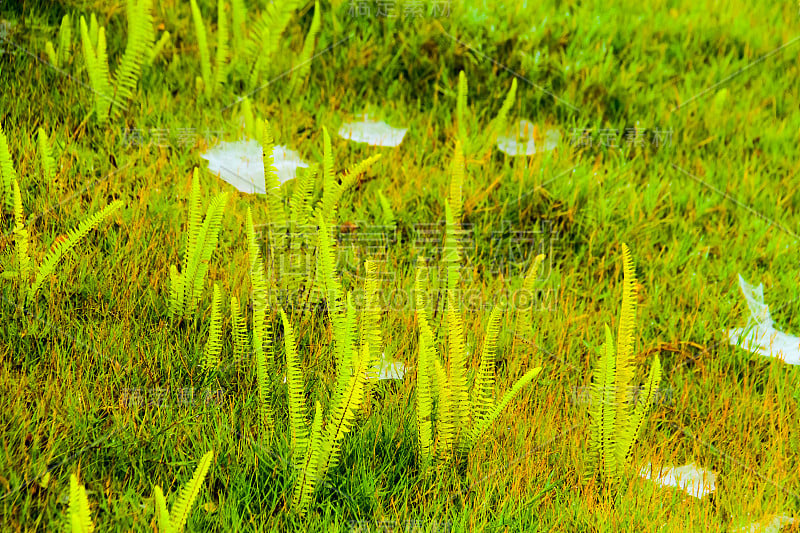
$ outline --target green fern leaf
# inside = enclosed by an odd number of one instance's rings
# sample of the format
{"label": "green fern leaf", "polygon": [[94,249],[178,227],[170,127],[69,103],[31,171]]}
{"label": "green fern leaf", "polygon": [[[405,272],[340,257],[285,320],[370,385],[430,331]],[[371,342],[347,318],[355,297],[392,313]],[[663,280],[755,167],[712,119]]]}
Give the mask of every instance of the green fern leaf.
{"label": "green fern leaf", "polygon": [[309,72],[316,39],[321,27],[321,13],[319,1],[315,0],[314,14],[310,28],[305,40],[301,54],[298,61],[298,65],[295,69],[291,82],[292,91],[294,91],[305,78]]}
{"label": "green fern leaf", "polygon": [[12,182],[18,179],[11,157],[7,138],[0,122],[0,172],[2,175],[2,193],[4,197],[4,203],[7,209],[13,209]]}
{"label": "green fern leaf", "polygon": [[190,0],[193,19],[196,32],[201,62],[201,67],[202,77],[205,89],[205,94],[207,97],[211,95],[212,87],[211,64],[206,32],[205,24],[198,6],[195,0]]}
{"label": "green fern leaf", "polygon": [[493,410],[489,413],[478,423],[477,423],[469,436],[468,443],[476,443],[485,432],[516,395],[540,373],[542,367],[537,367],[526,372],[512,387],[504,396],[500,402],[495,406]]}
{"label": "green fern leaf", "polygon": [[299,359],[297,354],[294,333],[284,309],[280,309],[284,330],[287,372],[289,419],[291,445],[294,468],[299,470],[305,457],[309,442],[304,395],[304,388],[303,377]]}
{"label": "green fern leaf", "polygon": [[149,58],[153,47],[154,35],[152,12],[152,0],[127,0],[128,30],[128,38],[125,52],[115,73],[115,84],[117,97],[114,101],[117,114],[123,107],[123,102],[132,99],[139,79],[141,75],[143,65]]}
{"label": "green fern leaf", "polygon": [[52,156],[47,136],[43,128],[39,127],[37,131],[38,139],[38,146],[41,160],[43,177],[48,186],[53,181],[55,174],[55,162]]}
{"label": "green fern leaf", "polygon": [[58,243],[52,251],[45,257],[34,282],[27,291],[27,302],[33,302],[39,289],[46,278],[52,274],[57,264],[64,255],[68,252],[86,235],[95,228],[106,218],[115,211],[123,206],[123,201],[116,200],[97,213],[87,218],[75,229],[70,232],[65,240]]}
{"label": "green fern leaf", "polygon": [[94,530],[94,524],[92,523],[88,500],[84,486],[79,483],[76,476],[73,473],[70,477],[70,490],[69,513],[72,533],[92,533]]}
{"label": "green fern leaf", "polygon": [[222,335],[221,330],[222,326],[221,311],[221,305],[222,295],[217,283],[213,284],[213,297],[211,322],[209,336],[205,349],[202,370],[207,371],[217,367],[222,346]]}
{"label": "green fern leaf", "polygon": [[253,344],[256,361],[257,373],[257,382],[259,398],[259,419],[262,432],[270,433],[274,425],[272,388],[268,380],[274,365],[269,347],[271,340],[270,330],[267,320],[268,298],[264,269],[255,235],[251,210],[248,206],[247,215],[247,232],[250,261],[250,271],[253,305]]}
{"label": "green fern leaf", "polygon": [[177,500],[172,509],[170,523],[170,530],[175,533],[182,533],[190,512],[191,507],[199,492],[207,473],[213,458],[213,449],[202,457],[196,469],[192,478],[183,488],[179,493]]}

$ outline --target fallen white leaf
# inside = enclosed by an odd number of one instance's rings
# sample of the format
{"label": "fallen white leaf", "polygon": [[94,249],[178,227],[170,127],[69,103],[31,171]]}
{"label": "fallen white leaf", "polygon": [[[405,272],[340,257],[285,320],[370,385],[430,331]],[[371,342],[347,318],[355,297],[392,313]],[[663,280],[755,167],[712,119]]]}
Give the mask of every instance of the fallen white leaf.
{"label": "fallen white leaf", "polygon": [[372,146],[395,147],[401,143],[409,128],[394,128],[383,122],[369,120],[366,114],[362,122],[348,123],[342,125],[339,130],[339,136],[352,141],[357,142],[366,143]]}
{"label": "fallen white leaf", "polygon": [[763,356],[776,358],[788,364],[800,365],[800,337],[793,336],[776,330],[773,325],[768,306],[764,304],[763,283],[756,287],[749,285],[739,274],[739,285],[748,305],[751,315],[748,320],[747,326],[743,328],[734,328],[727,331],[730,344],[739,345],[746,350]]}
{"label": "fallen white leaf", "polygon": [[640,477],[647,479],[651,479],[661,486],[673,486],[678,488],[697,498],[701,498],[707,494],[715,491],[716,473],[706,470],[697,468],[693,463],[684,466],[664,469],[654,479],[652,476],[653,465],[649,464],[640,470]]}
{"label": "fallen white leaf", "polygon": [[545,132],[543,140],[538,147],[533,137],[534,125],[530,122],[524,119],[519,121],[518,131],[512,130],[503,136],[499,136],[497,142],[498,149],[510,156],[529,156],[534,154],[552,150],[556,148],[560,140],[560,132],[556,129],[549,129]]}
{"label": "fallen white leaf", "polygon": [[[223,180],[232,185],[242,192],[249,194],[262,194],[266,193],[263,159],[261,145],[256,141],[251,139],[234,142],[222,142],[201,156],[210,162],[208,168],[212,173],[217,173]],[[283,146],[275,146],[273,150],[273,160],[280,185],[296,177],[297,168],[307,168],[308,164],[302,161],[297,153]]]}
{"label": "fallen white leaf", "polygon": [[779,533],[783,526],[792,524],[795,520],[788,516],[782,515],[784,516],[777,516],[767,517],[758,522],[743,526],[733,531],[741,533]]}

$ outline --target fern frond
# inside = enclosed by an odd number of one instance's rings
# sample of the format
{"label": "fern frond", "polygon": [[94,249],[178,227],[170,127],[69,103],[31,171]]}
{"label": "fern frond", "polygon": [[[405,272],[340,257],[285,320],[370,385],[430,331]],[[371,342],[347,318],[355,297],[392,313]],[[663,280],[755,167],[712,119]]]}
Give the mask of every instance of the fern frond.
{"label": "fern frond", "polygon": [[471,444],[477,443],[480,438],[488,428],[498,417],[515,396],[541,372],[541,366],[527,371],[512,387],[503,397],[501,401],[478,423],[474,427],[469,436],[468,442]]}
{"label": "fern frond", "polygon": [[336,274],[334,251],[332,241],[326,221],[318,213],[317,222],[319,227],[318,236],[317,261],[319,276],[319,282],[326,299],[328,313],[333,325],[334,337],[337,341],[343,341],[345,337],[344,332],[344,318],[342,289]]}
{"label": "fern frond", "polygon": [[93,47],[97,47],[98,40],[99,36],[99,27],[95,13],[91,13],[90,17],[90,21],[88,31],[88,36],[90,37],[90,41]]}
{"label": "fern frond", "polygon": [[57,61],[56,66],[60,67],[66,64],[70,56],[72,43],[71,24],[71,19],[69,14],[65,14],[62,19],[58,34],[59,43],[57,53]]}
{"label": "fern frond", "polygon": [[417,374],[417,406],[416,410],[418,431],[418,441],[421,457],[426,464],[430,461],[432,454],[432,423],[433,403],[431,385],[431,380],[433,365],[436,356],[433,335],[423,312],[417,308],[420,329],[419,340],[419,352]]}
{"label": "fern frond", "polygon": [[319,1],[315,0],[314,13],[311,26],[304,42],[302,51],[298,60],[298,64],[295,68],[291,83],[292,91],[300,85],[307,75],[310,69],[316,38],[320,30],[321,22],[321,13]]}
{"label": "fern frond", "polygon": [[319,401],[315,401],[315,413],[312,427],[311,438],[298,473],[299,477],[295,483],[294,493],[292,500],[292,507],[297,514],[302,517],[313,493],[318,476],[319,466],[321,455],[321,442],[323,438],[322,425],[323,418],[322,411]]}
{"label": "fern frond", "polygon": [[465,174],[465,168],[463,146],[460,141],[457,140],[454,157],[451,167],[451,176],[449,196],[449,204],[453,212],[453,217],[456,223],[460,224],[462,213],[463,200],[462,199],[464,178]]}
{"label": "fern frond", "polygon": [[20,296],[30,280],[31,266],[31,260],[28,253],[28,232],[24,225],[21,197],[19,186],[16,179],[12,180],[13,188],[13,201],[15,225],[14,231],[15,237],[15,244],[17,259],[17,270],[20,281]]}
{"label": "fern frond", "polygon": [[133,98],[137,84],[142,72],[142,67],[149,58],[153,47],[154,33],[152,11],[152,0],[127,0],[128,20],[128,37],[125,52],[115,73],[116,98],[114,102],[117,114],[122,108],[124,102]]}
{"label": "fern frond", "polygon": [[303,376],[296,348],[294,332],[282,307],[280,311],[283,323],[286,354],[286,363],[287,367],[286,376],[288,387],[288,396],[290,439],[294,469],[299,470],[302,466],[302,462],[305,457],[309,442],[304,395],[304,389]]}
{"label": "fern frond", "polygon": [[45,51],[51,64],[57,68],[60,68],[59,58],[53,46],[52,42],[48,40],[45,44]]}
{"label": "fern frond", "polygon": [[294,229],[300,228],[308,224],[312,214],[310,203],[313,194],[313,190],[318,170],[318,165],[312,165],[302,173],[297,181],[291,202],[291,222]]}
{"label": "fern frond", "polygon": [[195,312],[201,296],[210,259],[217,246],[224,208],[229,198],[230,193],[226,191],[219,194],[213,199],[208,209],[197,239],[197,245],[190,259],[186,274],[185,283],[188,290],[186,300],[185,314],[191,315]]}
{"label": "fern frond", "polygon": [[438,397],[437,414],[437,421],[436,456],[442,461],[447,461],[451,457],[455,441],[455,426],[453,400],[447,374],[444,367],[437,357],[433,360],[435,383],[437,391],[435,395]]}
{"label": "fern frond", "polygon": [[222,336],[221,332],[222,326],[221,312],[222,296],[217,283],[213,284],[213,296],[211,322],[208,340],[205,349],[202,369],[206,371],[217,367],[222,346]]}
{"label": "fern frond", "polygon": [[191,507],[199,492],[207,473],[213,458],[213,449],[202,457],[197,467],[191,480],[181,490],[170,514],[170,530],[175,533],[182,533],[189,515]]}
{"label": "fern frond", "polygon": [[[325,436],[323,438],[317,479],[324,479],[327,473],[338,461],[338,456],[341,449],[341,442],[346,433],[350,431],[352,422],[363,399],[363,394],[365,379],[366,362],[369,352],[369,345],[365,344],[361,350],[355,370],[355,375],[349,379],[345,389],[337,392],[334,396],[329,420],[326,426]],[[349,367],[340,369],[340,374],[349,372]]]}
{"label": "fern frond", "polygon": [[657,355],[651,364],[649,375],[643,390],[644,394],[639,396],[639,400],[629,417],[629,424],[625,431],[621,436],[619,440],[617,460],[619,464],[624,465],[628,464],[632,455],[633,446],[637,441],[641,433],[645,417],[650,410],[656,393],[657,393],[661,378],[661,366],[659,357]]}
{"label": "fern frond", "polygon": [[515,76],[512,80],[512,84],[510,89],[498,114],[492,122],[488,129],[489,135],[485,140],[482,152],[489,150],[496,141],[498,136],[503,134],[506,130],[508,126],[508,115],[516,100],[517,81]]}
{"label": "fern frond", "polygon": [[523,282],[522,289],[522,296],[526,298],[528,305],[518,307],[517,312],[515,328],[515,338],[528,338],[532,327],[532,318],[533,304],[532,291],[537,278],[540,266],[545,257],[545,254],[540,254],[535,257],[533,264],[529,270]]}
{"label": "fern frond", "polygon": [[[627,411],[628,407],[628,395],[634,375],[632,356],[632,348],[635,329],[636,305],[636,280],[632,257],[629,249],[624,242],[622,246],[623,254],[623,268],[624,274],[623,285],[622,306],[617,339],[615,372],[616,390],[616,401],[618,408]],[[616,423],[616,434],[620,436],[624,434],[628,422],[627,418],[619,417]]]}
{"label": "fern frond", "polygon": [[472,425],[471,416],[471,407],[469,401],[467,389],[466,364],[466,356],[465,352],[463,322],[461,317],[455,306],[456,297],[454,292],[448,291],[447,315],[449,335],[449,384],[453,402],[452,407],[453,424],[457,432]]}
{"label": "fern frond", "polygon": [[620,414],[624,415],[624,409],[622,405],[617,403],[617,395],[619,391],[619,383],[617,379],[617,372],[613,341],[610,329],[606,325],[606,335],[605,358],[600,362],[604,367],[605,378],[604,387],[600,392],[602,405],[602,437],[601,446],[605,477],[613,484],[617,480],[618,466],[616,459],[616,448],[619,435],[616,431],[617,422],[621,418]]}
{"label": "fern frond", "polygon": [[192,15],[197,36],[198,45],[200,56],[202,77],[205,89],[205,94],[207,97],[211,95],[212,86],[211,65],[210,56],[205,25],[199,8],[197,4],[196,0],[190,0]]}
{"label": "fern frond", "polygon": [[95,228],[106,218],[115,211],[123,206],[123,201],[116,200],[100,211],[84,220],[78,227],[70,232],[65,240],[59,242],[44,259],[39,269],[35,280],[28,290],[27,295],[27,302],[33,302],[40,287],[46,278],[52,274],[57,264],[64,255],[68,252],[86,235]]}
{"label": "fern frond", "polygon": [[56,165],[51,152],[48,138],[43,128],[39,127],[37,131],[38,139],[38,147],[41,161],[43,177],[45,181],[48,185],[52,183],[55,175],[55,169]]}
{"label": "fern frond", "polygon": [[391,207],[390,203],[383,194],[381,190],[378,190],[378,198],[381,206],[382,212],[383,222],[389,226],[393,229],[395,228],[396,224],[395,216]]}
{"label": "fern frond", "polygon": [[285,29],[294,11],[300,4],[299,0],[288,0],[281,2],[271,2],[263,9],[259,18],[253,24],[250,36],[244,47],[246,59],[252,62],[249,84],[251,88],[255,88],[265,64],[273,58],[279,46],[281,35]]}
{"label": "fern frond", "polygon": [[234,55],[241,51],[244,42],[245,26],[245,22],[247,19],[247,9],[243,0],[231,0],[232,14],[232,40],[234,52]]}
{"label": "fern frond", "polygon": [[[380,364],[383,343],[380,329],[378,325],[381,309],[379,305],[378,290],[378,263],[368,259],[365,263],[365,303],[362,313],[360,324],[361,335],[359,341],[359,345],[369,344],[370,350],[369,358],[366,368],[371,369]],[[365,398],[368,402],[372,391],[372,381],[368,379],[365,390]]]}
{"label": "fern frond", "polygon": [[248,340],[246,326],[246,317],[240,313],[239,305],[239,301],[235,296],[231,296],[231,315],[232,333],[234,348],[234,361],[241,361],[247,352]]}
{"label": "fern frond", "polygon": [[500,322],[505,306],[497,303],[492,310],[486,329],[486,335],[483,342],[480,364],[475,384],[475,391],[473,407],[474,414],[473,423],[479,423],[489,412],[493,407],[493,395],[495,379],[494,373],[496,350],[496,343],[500,328]]}
{"label": "fern frond", "polygon": [[161,37],[159,40],[149,52],[147,62],[148,65],[152,65],[163,50],[170,43],[171,37],[170,33],[167,31],[163,31]]}
{"label": "fern frond", "polygon": [[0,172],[2,175],[2,191],[4,204],[7,209],[13,209],[12,186],[12,182],[18,179],[11,157],[7,138],[0,122]]}
{"label": "fern frond", "polygon": [[270,433],[274,425],[272,388],[268,380],[271,376],[270,371],[274,366],[274,362],[270,356],[271,352],[267,346],[272,341],[267,317],[268,296],[263,264],[257,242],[256,241],[251,210],[248,206],[247,215],[247,232],[250,261],[250,271],[253,305],[253,345],[257,369],[257,382],[259,398],[259,419],[262,432]]}
{"label": "fern frond", "polygon": [[467,151],[466,147],[467,143],[466,113],[467,101],[467,79],[463,69],[459,73],[457,96],[457,107],[456,111],[459,140],[465,151]]}
{"label": "fern frond", "polygon": [[280,188],[280,184],[277,174],[277,170],[274,164],[274,150],[273,137],[269,122],[257,119],[256,123],[260,136],[259,140],[263,148],[262,156],[265,175],[265,185],[269,210],[269,223],[270,245],[274,250],[286,250],[286,227],[287,223]]}
{"label": "fern frond", "polygon": [[160,487],[157,484],[154,488],[154,496],[157,520],[161,533],[173,533],[171,527],[171,521],[169,512],[167,508],[166,499]]}
{"label": "fern frond", "polygon": [[77,477],[73,474],[70,475],[70,490],[69,513],[72,533],[93,533],[94,527],[91,517],[87,495],[84,486],[78,482]]}

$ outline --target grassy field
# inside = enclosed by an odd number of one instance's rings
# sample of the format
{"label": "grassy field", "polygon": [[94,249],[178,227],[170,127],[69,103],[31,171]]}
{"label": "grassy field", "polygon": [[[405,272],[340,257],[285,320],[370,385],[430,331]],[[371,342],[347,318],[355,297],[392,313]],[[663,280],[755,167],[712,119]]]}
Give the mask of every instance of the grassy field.
{"label": "grassy field", "polygon": [[[304,0],[292,9],[258,77],[252,80],[245,39],[254,35],[268,2],[249,2],[243,26],[231,28],[232,1],[224,4],[232,53],[220,82],[205,94],[201,51],[189,1],[153,1],[155,39],[169,31],[169,41],[136,78],[132,95],[105,121],[100,121],[78,21],[94,13],[105,32],[111,74],[117,73],[129,39],[125,1],[0,3],[0,120],[19,187],[32,264],[39,265],[58,238],[117,200],[122,205],[69,251],[24,310],[18,294],[30,283],[8,275],[0,280],[0,523],[3,531],[48,531],[68,528],[71,473],[85,485],[93,522],[99,531],[159,531],[154,485],[162,487],[169,509],[207,451],[214,455],[188,517],[186,531],[660,531],[728,531],[778,515],[800,515],[800,367],[730,345],[725,329],[746,326],[749,314],[737,276],[763,288],[776,329],[800,333],[799,241],[800,7],[794,2],[699,1],[389,2],[322,1],[319,35],[303,55],[316,6]],[[244,96],[256,116],[269,122],[276,141],[323,168],[324,128],[328,128],[336,173],[380,152],[381,156],[340,199],[334,229],[342,287],[355,292],[364,286],[364,259],[380,258],[381,351],[409,369],[403,380],[380,380],[341,442],[341,453],[302,515],[291,512],[295,484],[286,375],[286,332],[277,306],[267,312],[275,334],[268,348],[276,361],[276,428],[268,436],[259,423],[259,385],[254,357],[235,358],[229,298],[235,295],[251,324],[253,311],[246,219],[250,208],[263,258],[270,256],[264,229],[271,209],[266,195],[243,194],[207,170],[201,154],[221,140],[238,141]],[[534,293],[532,326],[521,341],[514,334],[514,304],[502,316],[495,371],[497,401],[532,367],[543,369],[508,405],[461,464],[420,461],[416,413],[420,323],[412,298],[418,257],[440,263],[452,163],[463,128],[466,135],[460,308],[470,377],[474,381],[492,307],[519,290],[536,254],[545,254]],[[623,242],[630,246],[638,284],[633,350],[637,383],[644,383],[651,360],[661,358],[663,398],[650,411],[623,481],[611,497],[586,477],[590,416],[580,391],[590,386],[609,324],[616,339],[623,293]],[[194,320],[170,320],[170,265],[182,268],[194,167],[200,176],[202,213],[218,193],[231,192]],[[339,376],[329,302],[307,307],[289,294],[283,301],[296,342],[312,417],[315,399],[327,410]],[[532,156],[512,157],[478,144],[517,79],[509,125],[523,119],[561,132],[558,147]],[[718,474],[715,492],[700,499],[636,475],[645,463],[676,466],[693,463]],[[396,148],[353,143],[335,134],[363,111],[409,131]],[[3,188],[1,267],[7,274],[19,267],[11,190]],[[201,368],[212,319],[213,283],[223,294],[222,348],[214,371]],[[200,0],[214,76],[220,24],[216,1]],[[450,352],[444,300],[432,299],[430,316],[440,355]],[[388,201],[397,226],[378,248],[366,245],[389,216],[378,200],[379,190]],[[71,45],[52,62],[45,43],[58,47],[61,20],[71,15]],[[37,139],[39,127],[48,135],[55,167],[48,177]],[[463,125],[457,118],[458,79],[463,70],[469,83]],[[289,181],[278,194],[292,195],[296,184]]]}

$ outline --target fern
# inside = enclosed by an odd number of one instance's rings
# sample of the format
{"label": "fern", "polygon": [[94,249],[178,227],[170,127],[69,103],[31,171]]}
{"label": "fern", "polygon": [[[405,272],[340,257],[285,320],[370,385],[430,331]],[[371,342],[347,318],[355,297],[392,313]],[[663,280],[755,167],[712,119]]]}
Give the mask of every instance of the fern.
{"label": "fern", "polygon": [[200,190],[198,171],[196,167],[193,172],[192,189],[189,202],[189,219],[181,273],[172,265],[170,272],[171,285],[169,306],[171,318],[193,316],[200,298],[210,259],[217,245],[223,211],[229,197],[229,192],[220,193],[214,198],[209,206],[201,227],[200,224],[200,203],[199,198]]}
{"label": "fern", "polygon": [[72,533],[91,533],[95,530],[91,517],[87,495],[84,486],[80,483],[75,475],[71,473],[70,478],[70,492],[69,509],[68,511]]}
{"label": "fern", "polygon": [[143,64],[150,61],[154,44],[154,33],[152,13],[152,0],[127,0],[128,34],[126,49],[115,74],[115,87],[116,95],[115,104],[118,108],[122,108],[122,101],[126,101],[134,98],[134,94],[138,81],[141,76]]}
{"label": "fern", "polygon": [[53,182],[55,175],[55,169],[56,165],[51,152],[48,138],[43,128],[39,127],[37,130],[38,147],[40,154],[42,169],[42,174],[44,179],[48,186]]}
{"label": "fern", "polygon": [[202,370],[207,371],[217,367],[222,346],[221,329],[221,311],[222,295],[216,282],[213,287],[213,297],[211,321],[208,340],[205,348],[202,365]]}
{"label": "fern", "polygon": [[255,235],[251,211],[248,207],[247,216],[247,232],[250,261],[250,274],[252,290],[253,308],[253,345],[257,374],[257,382],[259,401],[259,421],[262,432],[270,433],[274,427],[273,400],[273,390],[270,379],[274,366],[270,346],[272,340],[267,315],[268,306],[267,287],[264,268]]}
{"label": "fern", "polygon": [[[421,260],[417,270],[415,286],[417,319],[420,327],[420,340],[417,401],[419,433],[418,443],[423,464],[428,465],[433,457],[446,462],[455,453],[461,460],[467,455],[488,428],[512,399],[541,371],[540,366],[528,371],[506,394],[496,407],[492,400],[494,379],[492,373],[495,362],[496,343],[504,304],[497,304],[492,312],[484,339],[479,372],[472,396],[467,390],[467,377],[463,322],[457,304],[457,293],[460,276],[461,254],[456,237],[460,231],[460,220],[456,215],[461,213],[463,174],[463,159],[460,140],[457,140],[451,176],[450,193],[445,202],[446,223],[443,262],[447,268],[446,315],[449,341],[448,368],[436,356],[433,333],[427,313],[424,291],[428,275],[425,260]],[[436,436],[433,451],[431,443],[433,433],[432,418],[432,401],[438,397],[436,412]]]}
{"label": "fern", "polygon": [[201,488],[213,458],[213,450],[206,453],[201,459],[191,480],[180,491],[171,513],[167,512],[166,505],[166,500],[159,486],[154,486],[154,495],[158,511],[157,515],[160,529],[165,533],[181,533],[187,521],[191,507]]}
{"label": "fern", "polygon": [[123,203],[118,200],[113,202],[100,211],[81,222],[78,227],[70,232],[65,239],[58,241],[44,258],[36,273],[35,278],[31,284],[29,277],[32,270],[31,260],[28,254],[28,232],[24,225],[21,196],[17,182],[13,180],[13,188],[16,250],[17,254],[17,270],[6,277],[19,277],[20,297],[24,293],[24,306],[26,307],[34,302],[36,296],[42,284],[53,272],[63,256],[73,249],[81,239],[94,229],[106,218],[116,210],[122,207]]}
{"label": "fern", "polygon": [[396,221],[394,213],[391,207],[390,202],[386,199],[381,190],[378,190],[378,198],[381,206],[383,217],[383,223],[389,226],[393,231],[396,227]]}
{"label": "fern", "polygon": [[196,0],[191,0],[190,3],[195,30],[197,34],[198,47],[200,55],[202,79],[204,86],[204,91],[206,96],[210,96],[212,89],[211,82],[212,78],[211,71],[211,63],[206,31],[205,24],[198,6]]}
{"label": "fern", "polygon": [[288,0],[281,2],[270,2],[253,25],[250,36],[244,46],[244,58],[251,66],[250,70],[249,85],[251,89],[255,89],[265,67],[274,57],[278,50],[280,39],[294,11],[300,4],[299,0]]}
{"label": "fern", "polygon": [[[213,450],[208,452],[201,458],[191,480],[180,491],[171,513],[167,509],[166,500],[162,491],[158,484],[154,488],[154,494],[156,513],[159,529],[163,533],[182,533],[188,518],[191,507],[199,492],[213,458]],[[68,513],[72,533],[92,533],[94,529],[85,488],[73,473],[70,477],[70,497]]]}
{"label": "fern", "polygon": [[240,361],[244,358],[247,351],[248,341],[246,329],[246,320],[245,316],[240,314],[239,307],[239,301],[235,296],[231,296],[231,322],[233,331],[232,333],[234,344],[234,361]]}
{"label": "fern", "polygon": [[60,68],[65,65],[70,55],[71,41],[71,20],[69,14],[65,14],[62,18],[61,24],[58,33],[58,47],[56,51],[51,41],[47,40],[45,47],[48,58],[53,66]]}
{"label": "fern", "polygon": [[291,90],[292,92],[300,85],[307,75],[310,69],[316,38],[320,30],[321,24],[321,13],[319,1],[315,0],[314,14],[310,28],[305,40],[302,51],[298,60],[297,68],[295,67],[291,81]]}
{"label": "fern", "polygon": [[468,151],[468,145],[466,121],[467,91],[467,79],[463,69],[459,74],[457,94],[457,106],[456,111],[458,131],[458,140],[457,140],[466,151]]}
{"label": "fern", "polygon": [[295,345],[295,335],[285,311],[280,309],[286,346],[290,439],[293,457],[292,464],[297,475],[292,500],[293,511],[303,517],[318,484],[338,462],[342,441],[352,425],[358,409],[366,397],[367,364],[380,350],[381,339],[377,327],[378,314],[376,264],[370,261],[365,264],[368,275],[366,290],[367,303],[361,317],[362,332],[355,347],[356,314],[351,295],[342,296],[340,282],[335,275],[327,225],[319,213],[318,218],[319,230],[318,271],[322,277],[330,318],[333,323],[334,348],[338,374],[329,412],[323,429],[322,406],[317,402],[310,432],[307,427],[306,410],[303,392],[303,378]]}
{"label": "fern", "polygon": [[[517,295],[517,309],[512,352],[516,354],[517,352],[518,341],[528,341],[530,337],[532,328],[532,315],[534,302],[533,295],[533,290],[538,274],[540,266],[545,257],[542,253],[534,258],[533,264],[525,276],[521,290]],[[539,359],[538,355],[533,365],[538,367]],[[521,304],[525,301],[525,305]]]}
{"label": "fern", "polygon": [[92,36],[83,16],[81,16],[80,25],[84,59],[94,96],[94,109],[98,123],[103,124],[108,120],[109,108],[112,102],[110,79],[108,73],[105,40],[105,28],[99,28],[96,39]]}
{"label": "fern", "polygon": [[18,179],[11,157],[7,138],[0,122],[0,173],[2,176],[2,191],[5,207],[9,210],[13,208],[12,183]]}
{"label": "fern", "polygon": [[476,148],[480,149],[482,153],[486,153],[496,141],[497,136],[502,134],[507,126],[508,115],[516,99],[516,77],[512,81],[512,85],[497,116],[477,139],[476,142],[468,138],[467,118],[467,78],[463,71],[459,71],[456,111],[456,116],[458,131],[458,139],[461,143],[464,155],[468,157],[473,155]]}
{"label": "fern", "polygon": [[622,307],[616,350],[610,327],[605,326],[605,343],[602,356],[594,371],[591,391],[589,452],[585,480],[591,479],[599,466],[607,488],[612,489],[619,484],[624,469],[629,463],[633,447],[640,434],[645,416],[649,410],[657,390],[661,375],[660,359],[656,357],[651,365],[649,375],[645,385],[645,393],[636,406],[628,395],[633,376],[632,357],[632,345],[635,326],[635,292],[636,282],[631,255],[627,245],[622,244],[624,273]]}
{"label": "fern", "polygon": [[498,114],[488,128],[488,133],[481,151],[484,153],[491,149],[496,141],[497,137],[505,132],[508,126],[508,115],[516,100],[517,79],[513,78],[511,87]]}

